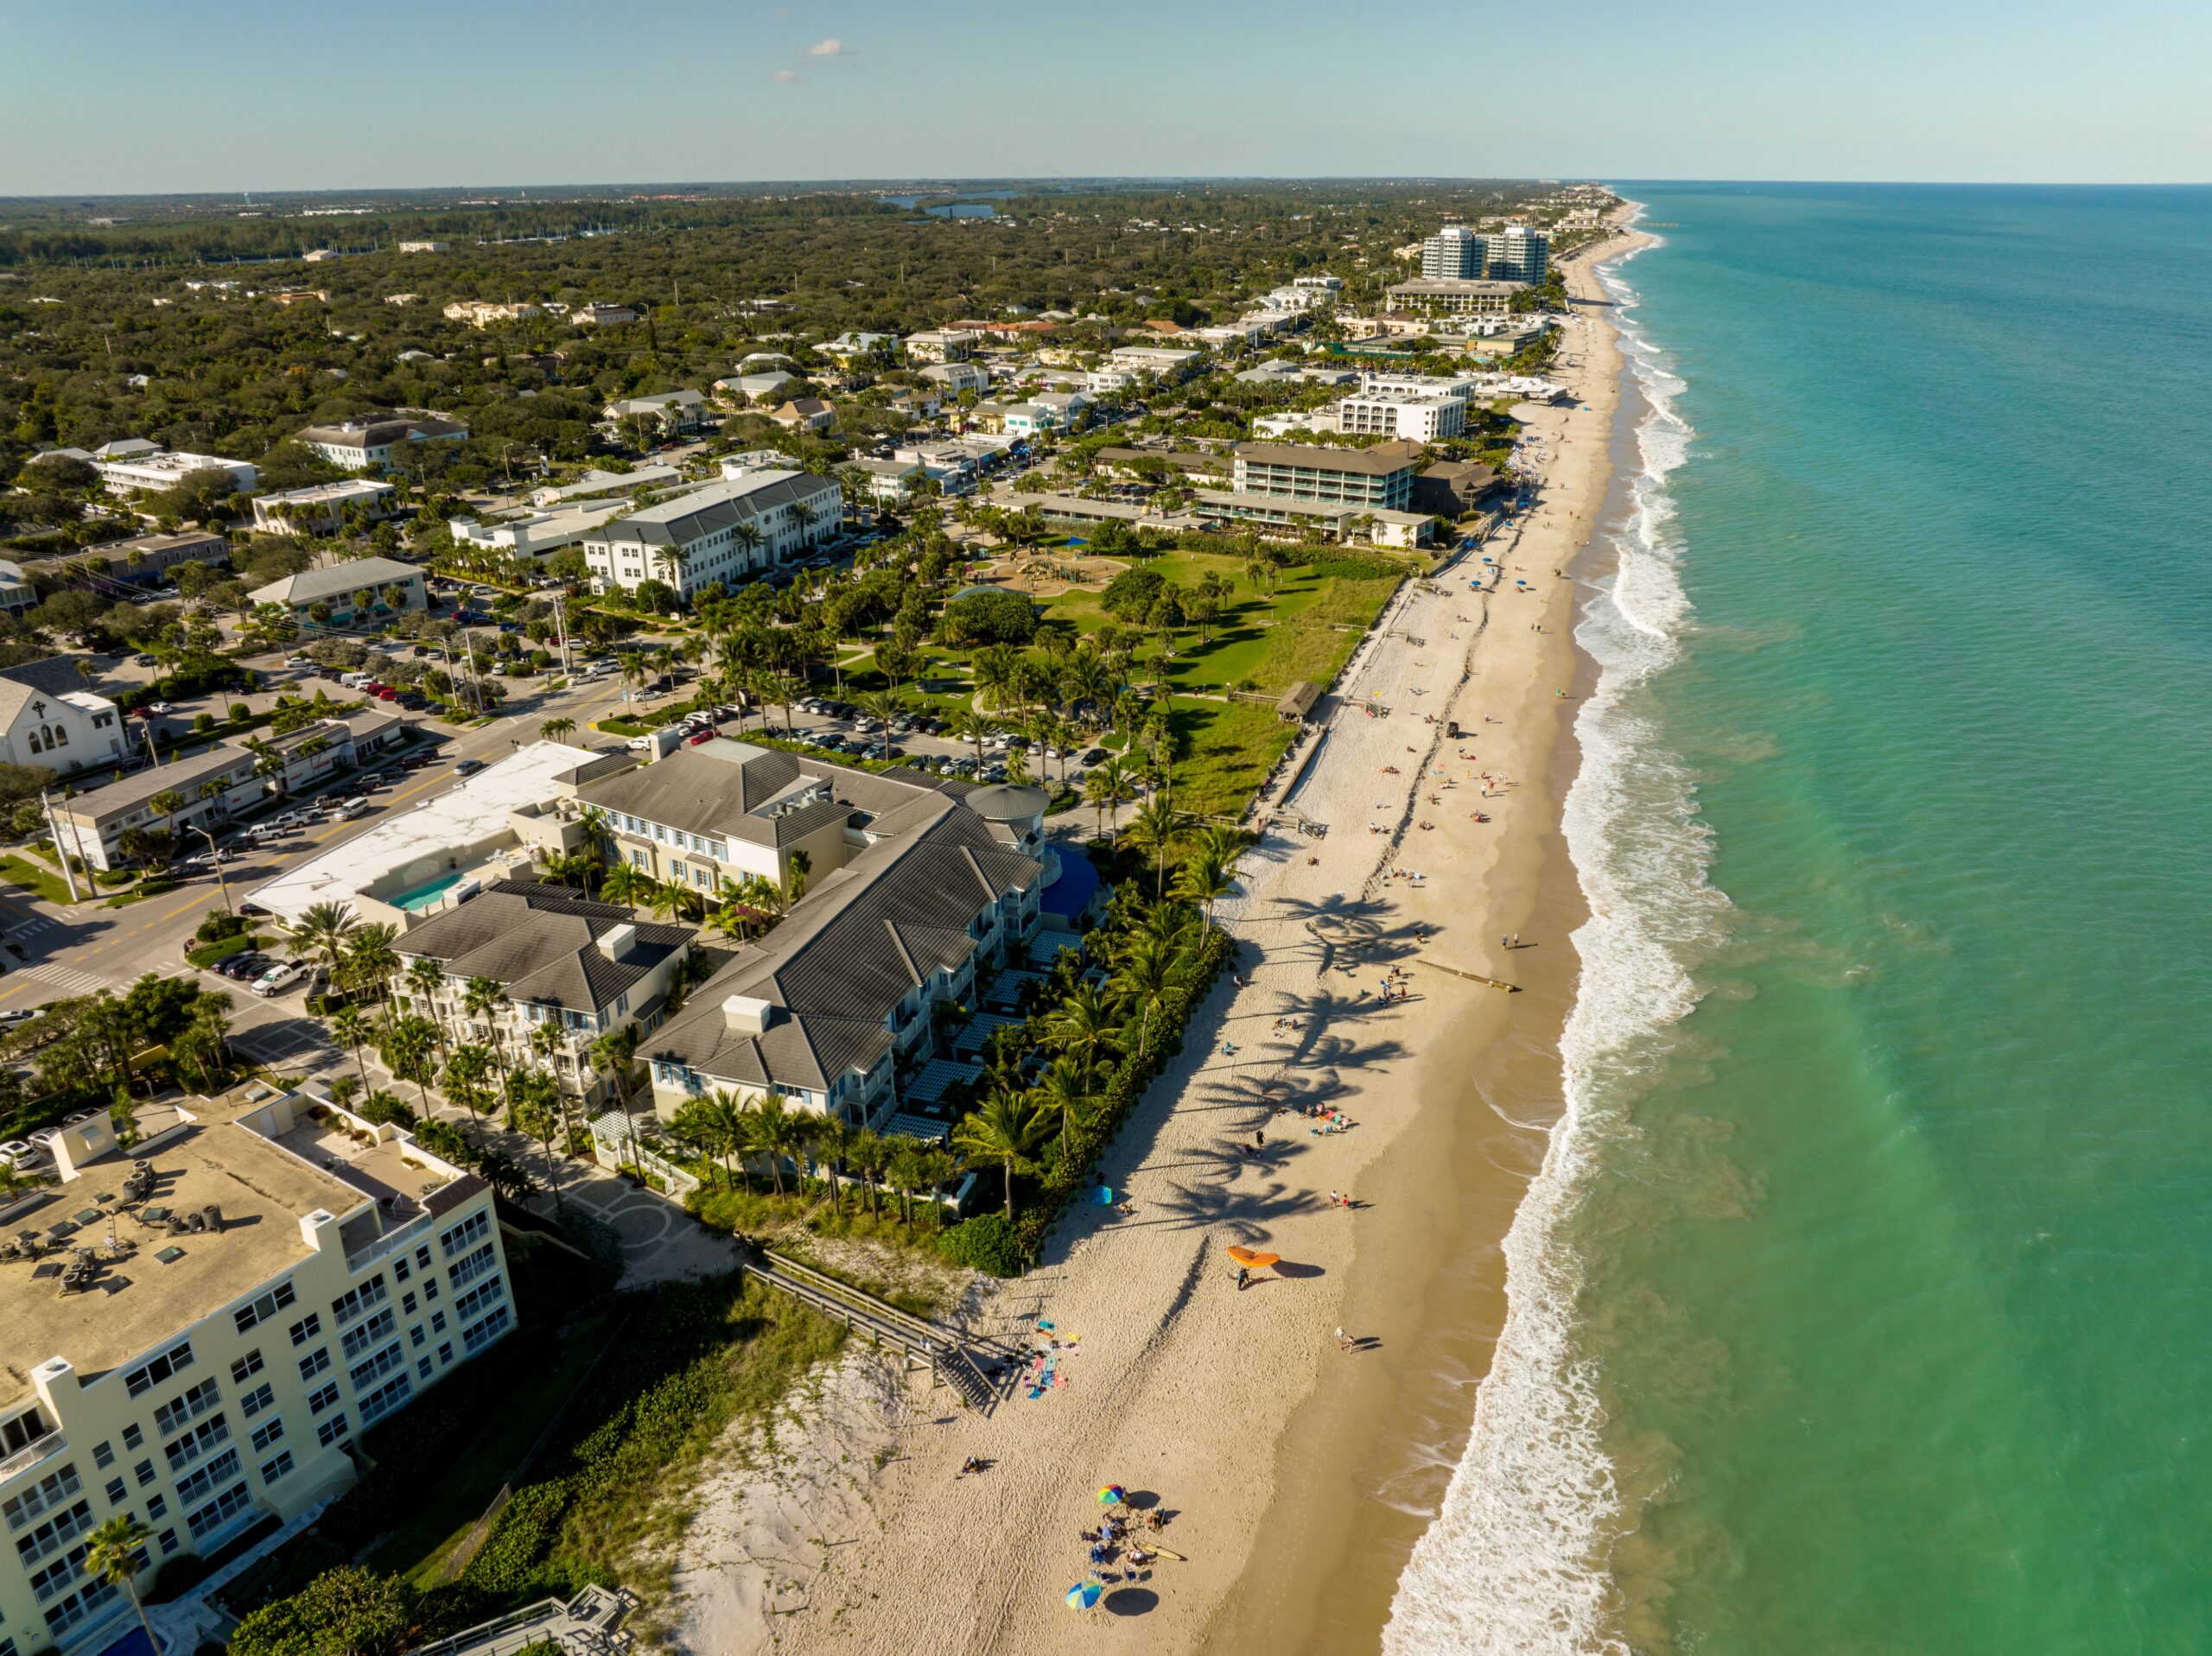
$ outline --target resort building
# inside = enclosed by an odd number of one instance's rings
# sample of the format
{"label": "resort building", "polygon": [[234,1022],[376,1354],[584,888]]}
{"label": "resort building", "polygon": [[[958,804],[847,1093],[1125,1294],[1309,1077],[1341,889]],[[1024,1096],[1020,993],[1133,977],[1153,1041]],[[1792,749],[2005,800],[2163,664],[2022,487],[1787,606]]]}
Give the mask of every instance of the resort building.
{"label": "resort building", "polygon": [[1469,225],[1449,225],[1421,243],[1421,274],[1426,278],[1478,279],[1484,276],[1484,240]]}
{"label": "resort building", "polygon": [[252,591],[248,596],[255,605],[275,604],[289,607],[297,625],[319,631],[365,625],[398,612],[424,609],[426,600],[421,568],[388,558],[372,556],[345,561],[324,568],[303,571]]}
{"label": "resort building", "polygon": [[[1047,871],[1039,843],[1046,794],[1028,787],[979,790],[813,765],[739,743],[706,744],[737,751],[716,759],[696,748],[633,773],[642,787],[665,790],[654,807],[669,813],[689,795],[652,778],[688,757],[736,773],[720,792],[725,800],[763,796],[748,809],[716,819],[724,846],[761,866],[784,865],[801,848],[834,860],[814,861],[806,894],[779,924],[710,979],[640,1051],[651,1060],[656,1114],[669,1118],[688,1099],[721,1088],[749,1099],[775,1089],[800,1107],[880,1127],[898,1107],[897,1072],[918,1068],[935,1051],[936,1006],[968,1000],[981,970],[1026,942],[1037,927]],[[630,822],[644,817],[625,810],[618,844],[645,852]],[[586,793],[604,795],[632,779],[620,777]],[[653,841],[650,856],[682,855]]]}
{"label": "resort building", "polygon": [[219,1100],[137,1107],[128,1150],[105,1112],[62,1128],[51,1146],[58,1181],[5,1209],[10,1238],[0,1247],[0,1519],[13,1545],[0,1552],[0,1649],[103,1652],[136,1621],[128,1595],[86,1569],[91,1531],[125,1515],[149,1530],[137,1587],[143,1592],[161,1564],[188,1553],[207,1558],[273,1532],[354,1480],[358,1435],[502,1338],[515,1319],[499,1230],[486,1184],[427,1152],[405,1133],[356,1118],[321,1097],[254,1086]]}
{"label": "resort building", "polygon": [[484,301],[455,301],[444,307],[442,314],[448,320],[462,321],[480,329],[499,323],[527,319],[543,314],[543,307],[535,304]]}
{"label": "resort building", "polygon": [[0,762],[45,766],[66,776],[80,770],[119,765],[126,758],[128,739],[115,702],[92,691],[74,657],[52,657],[0,669]]}
{"label": "resort building", "polygon": [[262,533],[333,535],[345,527],[350,515],[369,523],[398,516],[404,509],[402,498],[391,485],[363,479],[308,485],[292,490],[257,496],[251,500],[255,529]]}
{"label": "resort building", "polygon": [[1414,463],[1420,454],[1419,444],[1401,440],[1360,449],[1262,443],[1241,443],[1235,452],[1232,490],[1236,494],[1319,502],[1359,509],[1405,510],[1408,504]]}
{"label": "resort building", "polygon": [[1507,314],[1510,310],[1513,295],[1525,284],[1510,281],[1426,277],[1390,285],[1386,293],[1392,310],[1434,314]]}
{"label": "resort building", "polygon": [[639,320],[639,313],[635,308],[626,305],[594,302],[578,306],[569,315],[571,326],[603,326],[632,324]]}
{"label": "resort building", "polygon": [[1548,233],[1523,225],[1510,225],[1502,232],[1483,237],[1486,259],[1482,274],[1491,281],[1512,281],[1535,284],[1543,283],[1548,272]]}
{"label": "resort building", "polygon": [[[475,896],[410,928],[394,945],[404,967],[432,961],[442,974],[438,987],[426,995],[413,987],[403,971],[394,994],[404,1009],[431,1017],[457,1038],[494,1046],[508,1065],[548,1061],[564,1091],[589,1103],[606,1090],[588,1050],[601,1035],[633,1025],[650,1031],[659,1023],[696,935],[694,926],[642,921],[630,908],[583,898],[566,887],[518,879],[499,881]],[[471,1008],[467,986],[478,978],[498,983],[505,998],[496,1006]],[[543,1054],[533,1042],[546,1027],[559,1032]]]}
{"label": "resort building", "polygon": [[938,386],[947,393],[956,395],[964,391],[982,392],[988,389],[991,376],[987,369],[978,365],[959,360],[948,360],[924,366],[919,371],[922,378]]}
{"label": "resort building", "polygon": [[971,354],[974,344],[972,338],[963,334],[940,330],[926,330],[907,336],[902,344],[905,353],[911,361],[930,364],[944,364],[964,359]]}
{"label": "resort building", "polygon": [[471,433],[464,423],[430,416],[386,414],[357,416],[335,424],[311,426],[298,433],[298,440],[327,460],[343,470],[358,473],[387,469],[393,462],[394,452],[414,443],[466,441]]}
{"label": "resort building", "polygon": [[1380,546],[1408,547],[1425,543],[1433,529],[1433,517],[1424,512],[1376,507],[1357,507],[1331,501],[1229,492],[1198,491],[1193,500],[1193,515],[1204,526],[1222,528],[1254,527],[1277,531],[1287,537],[1342,542],[1363,538]]}
{"label": "resort building", "polygon": [[835,537],[842,531],[842,491],[836,479],[793,471],[751,470],[645,506],[591,530],[581,542],[597,590],[634,589],[647,578],[664,581],[685,602],[713,581],[730,585]]}
{"label": "resort building", "polygon": [[1458,435],[1465,428],[1465,399],[1450,395],[1363,391],[1334,404],[1335,430],[1344,435],[1380,435],[1426,443]]}

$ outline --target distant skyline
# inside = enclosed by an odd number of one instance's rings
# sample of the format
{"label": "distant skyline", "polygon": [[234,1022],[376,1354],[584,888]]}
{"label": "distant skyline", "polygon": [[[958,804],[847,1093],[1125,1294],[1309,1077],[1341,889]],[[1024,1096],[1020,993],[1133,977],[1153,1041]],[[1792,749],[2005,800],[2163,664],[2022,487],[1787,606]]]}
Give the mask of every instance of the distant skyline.
{"label": "distant skyline", "polygon": [[1455,176],[2070,182],[2212,181],[2212,106],[2200,84],[2212,50],[2212,7],[2129,0],[2084,15],[2047,0],[1816,7],[1758,0],[1681,0],[1670,8],[1602,0],[1554,12],[1477,0],[1414,0],[1379,13],[1295,0],[1055,9],[947,0],[932,6],[669,0],[633,25],[620,10],[563,0],[442,6],[394,0],[353,17],[246,0],[211,10],[118,0],[94,10],[9,6],[0,57],[0,195],[85,195],[645,181],[1090,176]]}

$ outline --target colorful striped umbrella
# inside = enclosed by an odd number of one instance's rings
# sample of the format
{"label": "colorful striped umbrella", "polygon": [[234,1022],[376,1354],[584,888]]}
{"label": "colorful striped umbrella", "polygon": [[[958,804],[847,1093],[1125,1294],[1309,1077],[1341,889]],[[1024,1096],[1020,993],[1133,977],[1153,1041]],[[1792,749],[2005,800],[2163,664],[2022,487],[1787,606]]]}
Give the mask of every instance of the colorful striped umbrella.
{"label": "colorful striped umbrella", "polygon": [[1080,1610],[1086,1610],[1095,1606],[1103,1593],[1103,1584],[1095,1580],[1087,1580],[1068,1589],[1065,1598],[1069,1607]]}

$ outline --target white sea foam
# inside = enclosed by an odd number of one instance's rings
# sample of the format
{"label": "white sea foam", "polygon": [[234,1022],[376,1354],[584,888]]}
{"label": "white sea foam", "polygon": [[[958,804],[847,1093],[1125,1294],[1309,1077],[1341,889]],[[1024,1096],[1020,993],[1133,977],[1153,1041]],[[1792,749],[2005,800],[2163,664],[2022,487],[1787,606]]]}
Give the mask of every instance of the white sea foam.
{"label": "white sea foam", "polygon": [[1685,385],[1634,322],[1635,294],[1615,267],[1599,273],[1620,308],[1622,345],[1649,407],[1635,434],[1642,460],[1629,521],[1616,536],[1618,568],[1584,612],[1576,637],[1600,667],[1598,683],[1576,718],[1582,762],[1563,809],[1564,831],[1592,916],[1573,937],[1581,966],[1578,998],[1561,1038],[1565,1108],[1504,1242],[1508,1309],[1488,1376],[1477,1391],[1472,1431],[1436,1518],[1420,1539],[1398,1583],[1382,1647],[1391,1656],[1442,1656],[1442,1653],[1621,1653],[1604,1551],[1619,1495],[1600,1441],[1602,1418],[1593,1361],[1578,1352],[1573,1318],[1582,1274],[1561,1233],[1592,1171],[1592,1145],[1618,1098],[1618,1082],[1645,1062],[1652,1035],[1690,1011],[1696,993],[1681,951],[1713,931],[1722,902],[1705,882],[1711,854],[1688,778],[1642,709],[1647,681],[1679,657],[1690,606],[1681,585],[1669,477],[1686,459],[1693,434],[1673,404]]}

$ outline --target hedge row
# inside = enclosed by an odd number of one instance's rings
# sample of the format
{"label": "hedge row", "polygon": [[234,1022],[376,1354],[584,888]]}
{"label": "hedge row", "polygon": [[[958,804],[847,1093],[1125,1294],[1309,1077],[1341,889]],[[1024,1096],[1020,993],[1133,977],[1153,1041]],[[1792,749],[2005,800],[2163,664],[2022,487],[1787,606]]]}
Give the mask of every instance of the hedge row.
{"label": "hedge row", "polygon": [[1046,1233],[1077,1190],[1089,1187],[1097,1158],[1141,1099],[1149,1083],[1182,1049],[1183,1033],[1211,985],[1232,960],[1236,945],[1228,932],[1214,928],[1202,944],[1195,968],[1161,996],[1153,1022],[1157,1037],[1147,1058],[1128,1054],[1096,1100],[1097,1106],[1087,1121],[1077,1123],[1041,1180],[1036,1196],[1020,1204],[1014,1224],[1014,1239],[1023,1259],[1038,1259]]}

